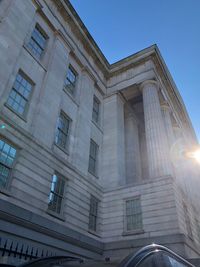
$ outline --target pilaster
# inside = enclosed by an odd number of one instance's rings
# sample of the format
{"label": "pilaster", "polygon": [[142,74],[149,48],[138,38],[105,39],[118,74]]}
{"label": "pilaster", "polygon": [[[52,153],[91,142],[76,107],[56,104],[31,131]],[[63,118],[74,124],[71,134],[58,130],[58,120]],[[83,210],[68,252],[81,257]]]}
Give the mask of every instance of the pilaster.
{"label": "pilaster", "polygon": [[107,187],[111,186],[115,186],[125,184],[125,155],[124,150],[125,152],[124,128],[124,100],[120,94],[114,94],[104,99],[104,126],[103,149],[103,160],[102,165],[103,181],[103,185]]}
{"label": "pilaster", "polygon": [[139,181],[141,181],[141,159],[140,155],[139,138],[138,127],[138,123],[137,119],[133,113],[126,109],[125,110],[125,148],[126,168],[126,183],[131,183]]}

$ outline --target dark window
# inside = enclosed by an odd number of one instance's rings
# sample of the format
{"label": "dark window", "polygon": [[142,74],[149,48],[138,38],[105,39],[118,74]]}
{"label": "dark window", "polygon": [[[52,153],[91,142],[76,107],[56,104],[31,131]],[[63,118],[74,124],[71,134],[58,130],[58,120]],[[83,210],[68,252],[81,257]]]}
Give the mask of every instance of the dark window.
{"label": "dark window", "polygon": [[91,196],[90,203],[89,221],[89,230],[95,231],[96,233],[97,229],[97,225],[98,209],[98,202],[99,202],[95,197]]}
{"label": "dark window", "polygon": [[48,209],[55,212],[59,214],[61,211],[61,207],[63,199],[64,193],[65,182],[64,178],[60,175],[56,174],[54,174],[52,178],[51,188],[49,198]]}
{"label": "dark window", "polygon": [[98,150],[98,146],[92,139],[90,142],[90,149],[89,160],[89,164],[88,171],[92,174],[96,175],[97,173],[97,160]]}
{"label": "dark window", "polygon": [[13,167],[13,163],[15,159],[16,155],[16,149],[12,146],[4,141],[0,139],[0,188],[6,188],[8,185],[8,181],[12,167]]}
{"label": "dark window", "polygon": [[28,45],[28,47],[37,58],[40,59],[44,50],[46,45],[47,37],[43,32],[39,25],[36,25],[33,31],[30,39]]}
{"label": "dark window", "polygon": [[12,110],[13,110],[20,115],[23,115],[27,107],[28,102],[29,100],[33,85],[22,72],[19,72],[16,77],[16,79],[13,86],[8,98],[7,103],[8,106],[12,108]]}
{"label": "dark window", "polygon": [[59,146],[65,149],[67,148],[69,136],[70,125],[71,123],[71,119],[66,115],[62,112],[61,111],[58,121],[58,126],[57,124],[56,134],[55,143]]}
{"label": "dark window", "polygon": [[139,230],[143,229],[142,228],[142,214],[141,207],[140,198],[134,198],[136,199],[127,200],[126,203],[126,231]]}
{"label": "dark window", "polygon": [[75,89],[77,77],[77,74],[74,69],[70,66],[69,66],[66,77],[65,82],[65,87],[73,96]]}
{"label": "dark window", "polygon": [[93,108],[92,117],[93,121],[96,121],[94,122],[99,123],[99,114],[100,102],[95,96],[93,99]]}

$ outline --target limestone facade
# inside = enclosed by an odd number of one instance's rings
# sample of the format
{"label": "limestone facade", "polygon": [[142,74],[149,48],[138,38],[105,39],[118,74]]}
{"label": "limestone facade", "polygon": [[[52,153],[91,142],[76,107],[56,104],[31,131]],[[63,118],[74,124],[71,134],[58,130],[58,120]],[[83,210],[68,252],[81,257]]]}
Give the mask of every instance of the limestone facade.
{"label": "limestone facade", "polygon": [[[110,258],[111,262],[118,262],[132,251],[153,242],[165,245],[188,258],[198,257],[200,249],[200,221],[198,188],[200,184],[199,167],[194,163],[183,158],[182,152],[197,144],[196,137],[182,99],[156,45],[154,45],[113,64],[108,63],[68,0],[0,0],[0,135],[0,151],[3,156],[5,143],[17,151],[10,166],[2,155],[0,166],[10,173],[6,176],[1,169],[0,210],[0,232],[3,241],[13,242],[14,247],[17,243],[43,251],[48,250],[55,254],[64,254],[96,259]],[[52,185],[53,174],[60,178],[63,183],[58,193]],[[16,89],[19,82],[23,88],[31,88],[31,92]],[[96,200],[96,206],[91,204],[91,199]],[[28,85],[23,85],[23,81],[28,81]]]}

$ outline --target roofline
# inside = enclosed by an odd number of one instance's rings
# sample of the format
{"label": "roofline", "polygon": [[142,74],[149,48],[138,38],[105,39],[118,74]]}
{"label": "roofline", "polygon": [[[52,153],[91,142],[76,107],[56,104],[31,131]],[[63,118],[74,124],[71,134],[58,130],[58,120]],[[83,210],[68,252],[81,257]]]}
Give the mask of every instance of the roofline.
{"label": "roofline", "polygon": [[73,6],[70,2],[69,0],[64,0],[65,3],[69,9],[70,10],[77,21],[79,25],[92,44],[97,51],[100,55],[107,67],[109,68],[110,64],[109,62],[101,50],[92,36],[83,22]]}
{"label": "roofline", "polygon": [[107,68],[106,71],[111,73],[115,72],[114,68],[119,68],[125,65],[128,67],[127,65],[138,62],[142,59],[145,60],[146,57],[152,55],[150,56],[155,56],[156,59],[163,73],[166,77],[169,84],[173,89],[178,100],[182,106],[182,108],[191,130],[192,130],[194,138],[197,140],[195,132],[191,122],[187,111],[184,103],[176,85],[163,58],[157,45],[155,44],[152,45],[128,56],[117,61],[111,64],[109,62],[101,50],[88,30],[78,14],[75,9],[72,5],[69,0],[60,0],[60,1],[65,3],[74,17],[78,24],[90,43],[93,47],[95,49],[95,53],[99,60],[104,63],[103,65]]}
{"label": "roofline", "polygon": [[132,59],[136,58],[141,55],[151,51],[153,52],[155,50],[156,44],[154,44],[148,47],[143,49],[138,52],[132,54],[113,63],[110,63],[107,59],[92,36],[83,22],[73,6],[70,2],[70,0],[63,0],[71,12],[81,28],[85,34],[96,50],[96,51],[104,62],[109,70],[110,70],[118,65],[120,65]]}

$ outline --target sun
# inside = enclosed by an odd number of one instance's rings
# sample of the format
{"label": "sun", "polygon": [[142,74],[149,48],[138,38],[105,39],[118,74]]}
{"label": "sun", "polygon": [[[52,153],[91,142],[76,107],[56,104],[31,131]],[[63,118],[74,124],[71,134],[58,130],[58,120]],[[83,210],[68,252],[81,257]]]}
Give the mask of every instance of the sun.
{"label": "sun", "polygon": [[200,163],[200,150],[198,150],[193,153],[194,155],[193,156],[195,160],[199,163]]}
{"label": "sun", "polygon": [[193,158],[194,159],[200,164],[200,149],[187,153],[187,155],[189,158]]}

